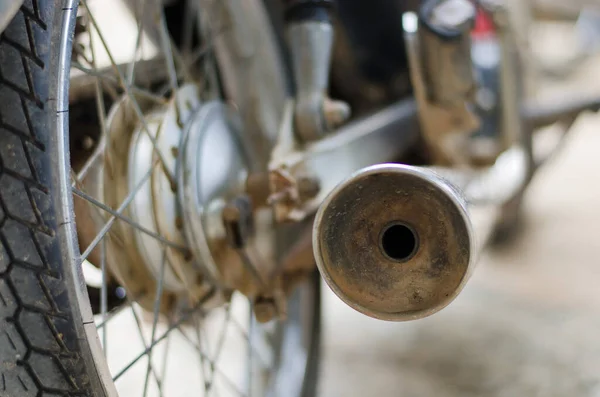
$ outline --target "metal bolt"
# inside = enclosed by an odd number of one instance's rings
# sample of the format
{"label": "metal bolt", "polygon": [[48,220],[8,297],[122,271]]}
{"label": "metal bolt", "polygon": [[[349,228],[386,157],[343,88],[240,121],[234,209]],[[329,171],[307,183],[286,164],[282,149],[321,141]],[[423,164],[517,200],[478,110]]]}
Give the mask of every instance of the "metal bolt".
{"label": "metal bolt", "polygon": [[95,143],[92,137],[88,136],[85,136],[82,141],[82,143],[83,149],[88,151],[92,149],[93,148]]}
{"label": "metal bolt", "polygon": [[350,117],[351,113],[350,107],[347,103],[342,101],[325,98],[323,102],[323,114],[328,128],[331,129],[341,125]]}
{"label": "metal bolt", "polygon": [[244,247],[248,239],[251,235],[253,231],[253,219],[252,206],[250,200],[247,196],[238,196],[231,201],[223,208],[222,217],[226,230],[228,240],[231,247],[238,249]]}
{"label": "metal bolt", "polygon": [[318,179],[311,177],[300,177],[297,182],[297,187],[299,196],[302,201],[306,200],[311,199],[317,196],[321,189],[320,183]]}
{"label": "metal bolt", "polygon": [[270,321],[275,318],[277,314],[277,310],[274,299],[261,297],[255,301],[254,306],[254,312],[256,320],[260,323],[266,323]]}
{"label": "metal bolt", "polygon": [[471,24],[475,18],[476,10],[473,4],[467,0],[447,0],[442,2],[433,9],[431,16],[431,22],[438,26],[453,29],[457,28],[459,29],[464,26]]}

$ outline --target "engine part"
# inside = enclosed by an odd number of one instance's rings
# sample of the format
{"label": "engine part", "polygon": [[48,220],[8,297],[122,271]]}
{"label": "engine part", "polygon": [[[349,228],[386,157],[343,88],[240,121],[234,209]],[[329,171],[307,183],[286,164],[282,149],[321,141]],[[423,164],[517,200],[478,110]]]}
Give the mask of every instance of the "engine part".
{"label": "engine part", "polygon": [[481,171],[461,172],[436,168],[424,168],[395,164],[383,164],[369,167],[356,173],[331,192],[317,213],[313,231],[313,248],[319,270],[330,287],[342,300],[355,309],[374,318],[396,321],[414,320],[431,315],[448,305],[460,292],[472,273],[480,250],[491,232],[499,205],[512,198],[522,188],[527,176],[527,156],[523,150],[514,148],[501,155],[494,166]]}

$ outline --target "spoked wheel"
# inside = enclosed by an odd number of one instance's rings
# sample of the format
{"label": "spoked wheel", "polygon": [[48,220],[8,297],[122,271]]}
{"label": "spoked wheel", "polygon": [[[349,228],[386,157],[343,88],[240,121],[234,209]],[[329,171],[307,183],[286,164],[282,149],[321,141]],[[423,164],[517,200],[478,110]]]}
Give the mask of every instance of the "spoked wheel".
{"label": "spoked wheel", "polygon": [[302,232],[278,229],[266,200],[268,154],[274,144],[286,94],[283,69],[262,1],[178,1],[36,0],[26,2],[0,39],[0,358],[0,395],[14,396],[297,396],[313,394],[317,369],[319,325],[319,278],[309,266],[282,266]]}

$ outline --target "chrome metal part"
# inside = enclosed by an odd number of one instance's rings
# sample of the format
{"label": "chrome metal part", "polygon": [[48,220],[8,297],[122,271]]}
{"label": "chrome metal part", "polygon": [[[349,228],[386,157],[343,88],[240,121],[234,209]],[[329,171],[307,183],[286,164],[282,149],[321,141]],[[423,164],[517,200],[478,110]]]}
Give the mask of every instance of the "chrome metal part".
{"label": "chrome metal part", "polygon": [[[273,277],[275,266],[274,222],[271,207],[252,204],[252,227],[242,246],[233,245],[227,217],[231,202],[245,194],[249,177],[264,169],[276,136],[284,103],[283,69],[278,71],[277,51],[262,8],[253,6],[251,1],[240,3],[233,0],[212,3],[211,15],[217,17],[206,23],[222,73],[228,76],[224,83],[225,92],[232,101],[227,105],[203,96],[201,103],[198,88],[188,85],[177,88],[170,99],[147,95],[130,88],[139,106],[137,111],[129,97],[113,106],[108,122],[108,146],[104,164],[104,175],[100,178],[108,188],[100,194],[109,207],[118,208],[132,190],[138,191],[123,210],[123,216],[145,229],[134,230],[119,218],[108,234],[109,269],[132,296],[145,296],[156,290],[156,280],[162,278],[164,292],[194,298],[204,292],[208,282],[218,285],[225,291],[237,290],[250,297],[277,295],[277,310],[285,313],[285,304],[277,291],[277,277]],[[83,70],[84,77],[75,79],[82,97],[95,93],[96,76],[101,82],[117,86],[119,82],[108,69],[97,71],[92,78]],[[151,76],[165,81],[164,59],[158,58],[136,63],[136,78],[142,78],[157,65],[163,73]],[[265,18],[265,23],[247,24],[245,12],[252,13],[253,22]],[[153,236],[161,236],[178,247],[166,247]],[[166,252],[166,268],[162,270],[162,252]],[[147,309],[154,296],[148,296],[147,304],[140,302]],[[126,74],[129,64],[125,66],[119,73]],[[235,24],[236,29],[227,29],[228,24]],[[104,217],[98,226],[104,228]],[[118,269],[109,263],[119,263]]]}
{"label": "chrome metal part", "polygon": [[544,127],[560,121],[574,119],[580,114],[587,111],[594,112],[600,111],[600,96],[593,96],[595,97],[565,99],[565,97],[548,99],[543,102],[528,102],[523,105],[521,113],[525,121],[532,128]]}
{"label": "chrome metal part", "polygon": [[243,141],[239,117],[232,108],[219,101],[205,103],[189,122],[179,148],[179,167],[176,174],[181,213],[181,223],[200,272],[210,278],[212,282],[232,290],[238,290],[248,296],[253,297],[268,289],[270,276],[274,268],[273,220],[270,207],[257,208],[245,218],[253,224],[245,224],[247,233],[243,236],[232,236],[229,215],[236,201],[245,194],[250,167],[248,159],[249,155]]}
{"label": "chrome metal part", "polygon": [[66,273],[71,277],[75,284],[74,292],[66,291],[75,306],[79,308],[86,340],[79,342],[88,347],[97,369],[103,392],[108,396],[118,396],[114,384],[111,380],[110,372],[106,362],[95,325],[86,286],[86,282],[83,277],[81,265],[78,259],[80,251],[76,243],[77,231],[72,212],[73,195],[70,186],[71,182],[68,139],[69,117],[69,67],[71,60],[72,41],[76,18],[78,0],[68,0],[63,3],[62,28],[59,38],[57,59],[59,72],[56,78],[57,88],[55,105],[56,113],[55,120],[49,122],[57,132],[58,141],[65,144],[58,144],[56,154],[58,162],[61,166],[58,167],[59,189],[59,198],[61,205],[57,222],[61,225],[62,233],[69,237],[65,239],[65,251],[71,261]]}
{"label": "chrome metal part", "polygon": [[[104,87],[109,87],[116,92],[120,89],[119,81],[115,75],[115,69],[111,65],[94,71],[94,75],[91,75],[87,69],[85,71],[72,68],[71,75],[69,93],[69,100],[71,104],[81,100],[93,98],[96,93],[94,88],[99,77]],[[136,61],[136,66],[135,79],[132,83],[142,86],[155,84],[166,81],[168,77],[164,67],[164,59],[156,57],[152,59]],[[129,68],[129,64],[121,64],[116,67],[124,76]],[[135,87],[131,87],[132,91],[140,93]]]}
{"label": "chrome metal part", "polygon": [[596,112],[600,111],[600,97],[595,97],[581,98],[568,100],[564,98],[557,98],[545,100],[544,103],[536,102],[530,102],[524,103],[521,110],[521,114],[524,124],[525,133],[532,136],[532,160],[534,169],[539,167],[552,157],[561,149],[568,134],[579,115],[585,112]]}
{"label": "chrome metal part", "polygon": [[527,156],[522,150],[514,149],[501,155],[494,166],[482,171],[459,172],[446,169],[414,167],[396,164],[382,164],[360,170],[342,183],[327,197],[316,216],[313,232],[313,247],[317,265],[327,283],[342,300],[355,309],[369,316],[385,320],[398,321],[414,320],[431,315],[448,305],[460,293],[473,271],[480,251],[491,232],[499,206],[514,197],[525,183],[527,174]]}
{"label": "chrome metal part", "polygon": [[471,45],[470,30],[474,24],[476,12],[475,7],[469,0],[434,0],[424,2],[422,7],[419,21],[422,27],[418,32],[420,47],[420,53],[425,83],[428,89],[428,97],[432,104],[451,109],[462,106],[472,101],[475,93],[475,81],[471,58]]}
{"label": "chrome metal part", "polygon": [[[104,154],[102,172],[102,202],[108,207],[118,209],[129,195],[129,159],[130,142],[139,122],[134,110],[132,102],[129,98],[125,97],[113,105],[108,115],[106,127],[106,148]],[[125,223],[118,220],[108,221],[104,219],[102,223],[98,225],[97,236],[107,227],[111,229],[104,238],[106,246],[106,264],[110,272],[127,291],[130,296],[136,297],[136,301],[143,307],[152,310],[154,303],[154,297],[150,291],[156,291],[156,281],[136,247],[135,232]],[[152,107],[152,102],[140,100],[138,103],[142,112],[149,112]],[[155,164],[151,162],[145,165],[144,170],[148,176],[153,172],[152,168]],[[131,217],[130,213],[124,208],[123,215]],[[105,219],[110,214],[102,214]]]}
{"label": "chrome metal part", "polygon": [[494,8],[490,10],[498,34],[500,47],[500,79],[501,123],[499,127],[501,131],[501,144],[503,149],[507,149],[513,145],[518,144],[524,145],[527,147],[531,146],[530,137],[524,129],[521,113],[521,108],[525,92],[521,75],[522,63],[520,59],[516,39],[508,10],[501,4],[497,4]]}
{"label": "chrome metal part", "polygon": [[[416,103],[412,100],[406,100],[395,104],[362,119],[354,121],[341,128],[335,133],[317,142],[297,148],[292,131],[293,104],[289,103],[280,134],[280,140],[273,153],[270,166],[271,178],[271,202],[274,206],[276,219],[280,222],[289,221],[300,221],[316,211],[321,202],[334,187],[352,173],[364,167],[383,161],[394,161],[401,157],[412,144],[416,142],[419,133]],[[312,187],[313,194],[302,195],[302,185]],[[313,181],[308,184],[307,179]]]}
{"label": "chrome metal part", "polygon": [[[226,392],[242,395],[301,395],[306,371],[310,368],[317,326],[318,288],[306,283],[288,295],[290,307],[282,311],[278,296],[254,301],[225,288],[221,310],[212,310],[213,293],[221,288],[213,285],[204,298],[191,302],[187,283],[202,285],[206,278],[190,260],[193,256],[180,242],[190,245],[182,229],[186,220],[181,216],[176,178],[181,150],[179,144],[184,132],[194,128],[212,143],[202,148],[213,147],[215,139],[230,139],[233,127],[218,131],[213,123],[199,123],[200,114],[216,95],[203,89],[201,102],[183,81],[190,82],[185,76],[165,96],[164,85],[156,84],[150,89],[136,79],[143,65],[133,50],[126,71],[110,57],[112,74],[96,66],[75,61],[72,69],[80,69],[92,79],[76,79],[97,86],[92,90],[81,90],[81,97],[96,96],[101,131],[105,133],[106,148],[91,155],[98,162],[86,164],[82,187],[69,186],[68,123],[68,98],[72,29],[78,1],[64,0],[59,74],[60,78],[56,101],[49,101],[56,109],[61,184],[61,207],[60,230],[67,231],[67,241],[73,276],[81,285],[64,292],[78,295],[71,303],[81,305],[87,340],[80,340],[83,347],[89,342],[94,356],[91,368],[97,368],[107,395],[116,396],[115,380],[120,394],[127,395],[135,387],[145,395],[169,395],[164,381],[168,363],[186,349],[197,352],[195,363],[202,368],[189,369],[197,383],[186,386],[196,394],[207,395]],[[244,24],[229,20],[213,32],[217,36],[240,37],[260,51],[246,52],[232,61],[232,69],[224,70],[219,66],[219,75],[224,84],[231,83],[230,74],[236,74],[242,82],[236,95],[226,94],[231,104],[216,103],[218,107],[254,120],[245,132],[255,144],[250,149],[263,148],[262,159],[266,164],[271,149],[269,135],[275,140],[285,96],[274,72],[277,52],[268,50],[268,43],[274,43],[269,24],[255,17],[265,12],[261,0],[219,1],[209,3],[237,8],[237,16]],[[75,240],[75,224],[70,207],[72,191],[111,216],[101,217],[92,244],[81,254]],[[101,266],[100,317],[92,316],[81,269],[82,258],[90,256],[95,245],[108,248],[108,266]],[[269,254],[260,244],[272,244],[271,236],[258,238],[273,230],[271,208],[252,214],[253,231],[239,248],[251,262],[265,258],[254,251]],[[107,312],[105,280],[116,276],[125,288],[128,302],[113,312]],[[226,189],[221,200],[217,199],[207,205],[214,215],[208,218],[207,230],[219,229],[224,220],[232,220],[225,212],[233,206]],[[210,179],[197,184],[206,189],[218,183],[219,168],[231,153],[227,152],[222,156],[210,152]],[[240,55],[230,42],[215,44],[211,37],[202,37],[201,42],[217,52]],[[259,326],[250,314],[254,302],[257,306],[256,318],[265,321],[283,313],[291,320]],[[184,278],[177,267],[179,252],[171,252],[170,248],[180,249],[191,270]],[[178,60],[177,48],[165,45],[166,62],[185,68]],[[224,253],[239,256],[240,252],[225,249],[214,252],[218,264],[228,263]],[[157,281],[154,253],[161,247],[163,273]],[[244,281],[252,278],[237,272],[235,262],[224,270]],[[107,119],[102,93],[113,106]],[[155,229],[155,246],[142,235]],[[108,29],[112,29],[111,10],[104,8]],[[216,118],[216,122],[234,122],[238,115]],[[157,14],[148,12],[151,16],[148,31],[156,25]],[[105,191],[88,188],[87,183],[95,184],[97,179]],[[206,165],[196,152],[197,169]],[[115,350],[108,346],[116,338],[121,342]],[[213,130],[224,133],[225,137],[214,137]],[[190,342],[170,343],[173,337]],[[136,34],[140,37],[143,25],[139,23]],[[91,14],[86,0],[81,5]],[[205,18],[210,19],[215,13],[205,12]],[[107,53],[111,47],[102,41]],[[171,86],[176,81],[169,74]],[[247,185],[244,177],[239,186]],[[74,320],[79,318],[74,307]],[[136,2],[139,9],[145,2]],[[243,27],[252,27],[250,34]],[[110,89],[114,83],[116,95]]]}
{"label": "chrome metal part", "polygon": [[439,20],[430,16],[434,10],[425,8],[420,19],[428,21],[422,24],[415,13],[404,13],[403,22],[412,83],[419,110],[419,116],[423,137],[430,148],[435,164],[446,165],[466,164],[470,161],[467,157],[469,137],[479,126],[479,121],[472,109],[475,87],[470,60],[470,41],[468,28],[471,12],[460,13],[452,28],[440,24]]}
{"label": "chrome metal part", "polygon": [[237,107],[245,129],[249,151],[253,153],[251,168],[255,171],[263,171],[267,168],[272,148],[276,143],[287,97],[290,93],[286,83],[286,72],[280,49],[278,47],[274,32],[261,0],[220,0],[211,2],[212,11],[209,15],[214,15],[216,20],[207,21],[212,32],[211,39],[214,43],[214,52],[218,62],[220,75],[227,77],[220,80],[226,95]]}
{"label": "chrome metal part", "polygon": [[[174,178],[176,174],[179,147],[183,134],[182,126],[186,125],[201,105],[197,86],[187,85],[180,88],[165,109],[159,109],[148,114],[145,123],[149,131],[145,131],[146,126],[138,125],[131,139],[128,157],[128,191],[133,191],[138,184],[142,185],[132,202],[130,208],[131,219],[147,229],[185,248],[186,242],[180,226],[178,201]],[[197,283],[197,271],[192,267],[191,258],[186,253],[171,247],[164,247],[153,237],[136,229],[134,233],[135,244],[143,259],[145,265],[150,271],[155,279],[160,279],[163,271],[164,290],[175,292],[187,291],[191,296],[200,297],[204,290],[196,291]],[[153,170],[151,177],[144,182],[144,178],[150,166]],[[164,251],[167,256],[165,270],[162,269]],[[159,155],[165,163],[155,161]],[[153,143],[151,137],[155,140],[156,147]]]}
{"label": "chrome metal part", "polygon": [[289,24],[288,32],[296,91],[296,99],[294,123],[296,134],[302,141],[311,141],[318,140],[350,117],[350,108],[345,102],[332,100],[327,97],[327,92],[329,84],[329,73],[334,35],[333,28],[330,22],[308,21],[304,21]]}
{"label": "chrome metal part", "polygon": [[0,0],[0,32],[1,34],[12,19],[16,14],[24,0]]}
{"label": "chrome metal part", "polygon": [[[225,294],[210,301],[209,305],[222,303],[227,291],[237,290],[252,298],[274,293],[277,288],[272,282],[275,268],[274,233],[272,211],[269,207],[254,208],[249,200],[239,199],[245,195],[250,167],[248,149],[244,144],[240,118],[234,108],[219,101],[201,102],[196,85],[186,85],[179,88],[165,107],[139,97],[140,110],[145,114],[144,123],[140,123],[127,97],[113,107],[108,122],[107,145],[103,168],[93,168],[87,176],[104,184],[100,193],[109,207],[117,208],[119,203],[127,203],[130,192],[135,191],[123,213],[128,223],[119,218],[108,234],[107,264],[119,283],[146,308],[154,297],[147,291],[154,291],[157,280],[161,280],[163,292],[179,297],[186,296],[193,304],[213,285],[218,285]],[[239,224],[244,230],[232,227],[231,210],[242,200],[249,211],[240,215]],[[95,232],[104,227],[107,217],[96,219]],[[285,313],[285,303],[279,299],[277,308]],[[161,243],[155,236],[160,236],[170,244]],[[132,229],[131,222],[139,226]],[[168,303],[173,299],[162,299]]]}
{"label": "chrome metal part", "polygon": [[[231,109],[219,102],[211,102],[204,105],[187,126],[185,136],[180,145],[180,166],[177,173],[178,188],[181,199],[182,223],[188,239],[192,244],[192,249],[202,268],[202,271],[216,281],[220,279],[220,273],[211,249],[211,241],[228,238],[221,220],[221,213],[226,204],[226,200],[244,192],[243,188],[247,173],[246,155],[242,151],[239,140],[239,131],[232,131],[233,126]],[[208,225],[213,225],[207,230]]]}
{"label": "chrome metal part", "polygon": [[[472,132],[464,122],[471,117],[466,90],[456,96],[454,106],[448,95],[445,101],[434,102],[429,93],[421,64],[420,45],[424,43],[418,34],[418,22],[415,15],[405,14],[404,23],[422,131],[436,158],[436,163],[454,166],[424,168],[387,164],[367,168],[358,172],[337,187],[325,200],[317,214],[313,232],[313,247],[319,269],[336,294],[352,307],[372,317],[397,321],[412,320],[433,314],[447,305],[459,294],[472,272],[479,254],[508,203],[520,196],[533,171],[531,137],[523,128],[519,111],[521,94],[517,87],[503,88],[508,84],[517,84],[518,61],[509,28],[500,20],[496,23],[504,29],[501,74],[503,108],[501,134],[506,148],[488,168],[468,168],[468,152],[465,146]],[[500,18],[505,14],[498,12],[495,16]]]}
{"label": "chrome metal part", "polygon": [[468,277],[474,241],[465,203],[459,194],[433,173],[409,166],[384,164],[362,170],[340,185],[328,198],[318,212],[313,233],[313,245],[318,267],[327,283],[340,298],[355,309],[369,316],[385,320],[411,320],[429,315],[445,306],[458,292]]}
{"label": "chrome metal part", "polygon": [[[183,138],[183,130],[201,107],[198,89],[195,85],[186,85],[179,88],[171,99],[162,105],[143,97],[136,97],[134,102],[127,96],[114,104],[108,116],[106,136],[102,142],[103,160],[90,168],[83,182],[86,189],[91,194],[87,201],[97,199],[97,204],[87,203],[94,224],[93,230],[96,235],[110,229],[106,238],[106,264],[110,272],[137,302],[146,309],[153,309],[155,300],[154,291],[160,290],[164,295],[184,297],[193,304],[206,295],[210,287],[194,265],[182,227],[175,179],[178,166],[180,142]],[[116,220],[111,209],[98,214],[98,203],[122,213]],[[176,300],[163,298],[160,310],[166,312]],[[140,113],[144,115],[143,123],[138,117]],[[155,287],[160,279],[161,289]]]}

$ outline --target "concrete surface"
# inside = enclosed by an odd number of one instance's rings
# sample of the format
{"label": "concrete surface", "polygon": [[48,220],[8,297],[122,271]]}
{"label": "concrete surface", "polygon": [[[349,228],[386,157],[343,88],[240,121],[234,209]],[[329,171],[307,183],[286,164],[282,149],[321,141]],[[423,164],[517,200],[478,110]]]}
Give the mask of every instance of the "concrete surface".
{"label": "concrete surface", "polygon": [[[500,397],[567,397],[600,396],[600,116],[583,116],[576,125],[567,148],[537,176],[527,197],[524,227],[518,239],[511,245],[485,253],[473,278],[461,296],[445,310],[429,318],[411,323],[386,323],[367,318],[347,307],[328,291],[325,295],[324,358],[319,396],[469,397],[473,396]],[[600,64],[593,62],[584,66],[570,87],[582,87],[590,93],[600,93],[600,84],[597,80]],[[555,51],[568,47],[568,41],[559,38],[548,46]],[[548,85],[545,91],[548,95],[567,93],[567,89]]]}

